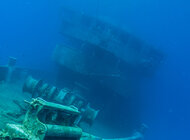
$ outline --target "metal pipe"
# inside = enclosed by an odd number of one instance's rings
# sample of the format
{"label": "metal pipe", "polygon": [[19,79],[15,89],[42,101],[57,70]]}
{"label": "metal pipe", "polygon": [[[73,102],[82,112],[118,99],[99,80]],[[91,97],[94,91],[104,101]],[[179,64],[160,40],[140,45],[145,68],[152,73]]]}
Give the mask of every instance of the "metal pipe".
{"label": "metal pipe", "polygon": [[47,125],[46,124],[47,128],[46,136],[56,137],[71,138],[80,138],[82,134],[82,129],[77,127],[60,126],[56,125]]}

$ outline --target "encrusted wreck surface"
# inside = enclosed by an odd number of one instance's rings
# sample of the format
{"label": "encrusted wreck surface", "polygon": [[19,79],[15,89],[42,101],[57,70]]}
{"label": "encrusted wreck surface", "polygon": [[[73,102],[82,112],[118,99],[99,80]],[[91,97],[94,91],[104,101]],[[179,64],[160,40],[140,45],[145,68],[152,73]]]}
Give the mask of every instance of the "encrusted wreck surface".
{"label": "encrusted wreck surface", "polygon": [[[29,107],[24,101],[24,100],[31,101],[31,95],[26,93],[24,93],[22,92],[22,88],[23,84],[17,83],[8,84],[6,83],[1,83],[0,86],[0,129],[1,130],[5,128],[7,123],[11,124],[20,125],[23,123],[25,116],[26,113],[29,108]],[[100,124],[97,122],[96,121],[92,127],[86,126],[85,131],[88,132],[92,133],[92,134],[104,137],[110,137],[119,136],[119,132],[113,131],[112,128],[109,128],[103,125],[104,124]],[[54,104],[49,103],[49,104],[52,108]]]}
{"label": "encrusted wreck surface", "polygon": [[[90,86],[94,85],[94,83],[88,85],[89,81],[95,81],[96,84],[102,85],[115,92],[115,93],[127,96],[136,91],[134,91],[143,77],[153,74],[164,58],[163,53],[154,47],[142,41],[126,31],[119,28],[103,21],[90,17],[86,15],[72,12],[73,11],[65,10],[63,12],[63,17],[62,28],[61,32],[63,36],[63,44],[57,46],[54,52],[54,60],[61,68],[60,72],[60,76],[68,71],[73,72],[74,76],[71,78],[74,78],[73,83],[77,84],[82,87],[88,87],[85,89],[90,89]],[[85,82],[84,82],[80,76],[86,77]],[[78,79],[76,75],[80,75]],[[64,83],[68,84],[68,81]]]}
{"label": "encrusted wreck surface", "polygon": [[[133,127],[140,122],[140,98],[139,91],[140,85],[144,78],[153,75],[158,67],[163,61],[164,54],[153,46],[137,38],[128,32],[110,24],[95,18],[83,14],[77,13],[67,10],[63,10],[63,20],[61,33],[63,36],[63,43],[57,45],[53,56],[55,61],[58,66],[58,72],[57,85],[64,85],[72,89],[76,89],[91,103],[99,108],[103,111],[100,113],[103,123],[107,123],[111,127],[121,127],[120,130],[133,130]],[[122,123],[125,119],[126,123]],[[119,115],[120,119],[117,119]]]}
{"label": "encrusted wreck surface", "polygon": [[56,139],[81,140],[90,140],[88,139],[95,140],[141,140],[143,139],[144,131],[147,127],[143,124],[141,128],[138,133],[138,131],[137,131],[130,137],[114,139],[104,139],[102,138],[83,131],[80,127],[77,126],[76,121],[80,115],[80,113],[76,107],[70,106],[66,106],[59,104],[48,102],[40,98],[35,98],[37,99],[32,99],[32,101],[31,102],[27,102],[28,104],[28,108],[26,112],[26,114],[24,118],[23,123],[17,124],[15,122],[11,123],[7,123],[5,129],[1,131],[0,132],[0,139],[2,140],[11,139],[32,140]]}
{"label": "encrusted wreck surface", "polygon": [[[103,21],[86,15],[72,12],[73,11],[64,10],[63,13],[62,28],[61,32],[64,37],[64,41],[63,42],[67,45],[63,47],[69,47],[73,49],[73,50],[66,48],[65,49],[71,56],[75,56],[78,54],[77,58],[82,60],[82,64],[86,66],[86,71],[82,71],[75,69],[70,68],[75,71],[80,72],[84,74],[87,74],[93,70],[88,70],[88,66],[90,62],[95,63],[90,60],[85,63],[83,59],[84,57],[93,58],[96,60],[102,60],[101,57],[107,58],[118,59],[115,61],[122,61],[126,62],[122,65],[128,65],[135,68],[140,68],[140,71],[146,72],[149,68],[152,71],[154,71],[163,59],[163,53],[157,49],[153,46],[143,41],[126,31],[109,23]],[[96,73],[105,73],[102,68],[101,71],[97,71]],[[101,64],[106,64],[105,62],[101,62],[98,66],[104,66]],[[67,62],[64,66],[69,66]],[[57,61],[58,61],[62,58],[58,58]],[[83,57],[80,55],[85,55]],[[96,68],[95,71],[99,69]],[[96,64],[93,65],[97,66]]]}

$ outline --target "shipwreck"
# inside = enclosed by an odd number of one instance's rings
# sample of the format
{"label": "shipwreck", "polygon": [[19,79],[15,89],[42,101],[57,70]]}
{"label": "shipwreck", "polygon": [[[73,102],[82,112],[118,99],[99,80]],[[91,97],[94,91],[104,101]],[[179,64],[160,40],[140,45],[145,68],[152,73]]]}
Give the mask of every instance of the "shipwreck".
{"label": "shipwreck", "polygon": [[[164,59],[164,54],[153,46],[139,39],[125,30],[99,19],[83,14],[76,13],[72,11],[64,9],[63,12],[61,31],[62,39],[57,45],[52,53],[57,69],[56,85],[54,86],[41,79],[38,80],[29,75],[34,74],[38,70],[32,71],[31,69],[16,67],[16,58],[11,57],[8,65],[0,66],[0,78],[1,84],[20,81],[22,90],[22,99],[25,95],[30,96],[30,101],[25,101],[25,103],[18,101],[12,101],[20,108],[19,112],[6,113],[5,117],[10,118],[14,121],[7,123],[5,127],[0,133],[0,139],[12,139],[35,140],[52,139],[91,140],[139,140],[143,139],[145,129],[148,127],[142,123],[140,116],[140,107],[141,101],[139,89],[144,78],[152,76]],[[97,122],[114,130],[119,130],[121,134],[129,137],[114,139],[105,139],[90,133],[88,128],[93,126]],[[134,132],[138,128],[138,130]]]}

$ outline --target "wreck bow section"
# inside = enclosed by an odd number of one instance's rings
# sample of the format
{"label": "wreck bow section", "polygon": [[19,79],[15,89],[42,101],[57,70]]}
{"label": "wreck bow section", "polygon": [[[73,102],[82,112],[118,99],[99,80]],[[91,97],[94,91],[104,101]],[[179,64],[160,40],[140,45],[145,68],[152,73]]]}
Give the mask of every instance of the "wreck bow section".
{"label": "wreck bow section", "polygon": [[63,10],[63,19],[61,33],[63,35],[63,39],[62,43],[58,44],[54,52],[53,57],[58,67],[58,85],[64,85],[73,89],[75,89],[93,104],[102,109],[101,116],[104,122],[118,127],[124,124],[123,122],[125,119],[128,129],[132,128],[140,119],[140,111],[139,106],[140,102],[139,87],[144,77],[151,76],[156,70],[162,61],[164,56],[163,53],[152,46],[146,43],[127,32],[117,27],[103,21],[83,14],[79,14],[68,10]]}

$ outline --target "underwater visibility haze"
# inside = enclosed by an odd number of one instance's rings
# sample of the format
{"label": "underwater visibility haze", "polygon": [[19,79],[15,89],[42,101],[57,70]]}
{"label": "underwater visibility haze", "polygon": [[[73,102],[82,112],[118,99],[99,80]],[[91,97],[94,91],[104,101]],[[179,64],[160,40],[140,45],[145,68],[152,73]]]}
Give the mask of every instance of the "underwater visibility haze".
{"label": "underwater visibility haze", "polygon": [[189,37],[190,29],[190,3],[186,0],[98,0],[11,0],[2,1],[0,1],[0,139],[15,138],[34,140],[53,139],[88,139],[92,138],[96,139],[137,140],[143,139],[148,140],[169,140],[190,139],[189,133],[190,127],[190,113],[189,109],[190,105],[190,66],[189,62],[190,58],[190,41]]}

